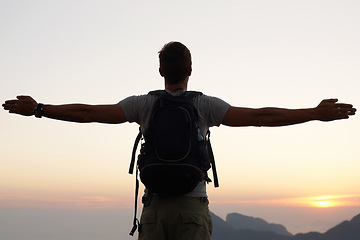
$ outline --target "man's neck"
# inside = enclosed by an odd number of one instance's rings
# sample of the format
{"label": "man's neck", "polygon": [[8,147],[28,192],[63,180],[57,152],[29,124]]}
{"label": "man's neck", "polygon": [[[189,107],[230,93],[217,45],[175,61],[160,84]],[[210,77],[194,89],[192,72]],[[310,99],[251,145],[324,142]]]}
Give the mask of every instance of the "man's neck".
{"label": "man's neck", "polygon": [[171,92],[177,89],[182,89],[186,91],[187,89],[188,78],[183,81],[179,83],[173,84],[168,84],[166,80],[165,81],[165,89]]}

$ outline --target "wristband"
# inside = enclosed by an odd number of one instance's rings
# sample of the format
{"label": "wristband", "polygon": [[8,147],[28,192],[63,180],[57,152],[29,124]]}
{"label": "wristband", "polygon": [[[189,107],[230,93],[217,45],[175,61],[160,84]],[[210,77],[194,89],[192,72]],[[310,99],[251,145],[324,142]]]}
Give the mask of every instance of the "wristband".
{"label": "wristband", "polygon": [[39,103],[35,109],[34,112],[35,117],[40,118],[42,117],[44,113],[43,110],[43,104],[41,103]]}

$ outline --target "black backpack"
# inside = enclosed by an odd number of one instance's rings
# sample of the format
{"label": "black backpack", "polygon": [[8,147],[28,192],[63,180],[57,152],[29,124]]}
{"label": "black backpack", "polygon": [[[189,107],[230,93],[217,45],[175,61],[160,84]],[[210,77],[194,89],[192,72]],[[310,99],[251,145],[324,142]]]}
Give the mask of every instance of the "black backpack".
{"label": "black backpack", "polygon": [[[152,109],[148,126],[143,134],[140,130],[135,142],[133,150],[129,173],[132,174],[134,169],[136,149],[140,140],[144,139],[138,157],[136,174],[139,169],[141,181],[150,192],[166,196],[174,196],[188,193],[192,191],[202,180],[211,181],[207,176],[207,172],[212,166],[215,187],[218,187],[218,183],[213,155],[209,139],[210,133],[209,131],[204,139],[201,133],[198,124],[198,114],[193,102],[196,96],[202,95],[202,92],[188,91],[179,96],[175,96],[164,90],[156,90],[148,93],[157,97]],[[136,211],[138,190],[139,184],[136,176],[135,207],[135,213],[134,226],[136,226]]]}

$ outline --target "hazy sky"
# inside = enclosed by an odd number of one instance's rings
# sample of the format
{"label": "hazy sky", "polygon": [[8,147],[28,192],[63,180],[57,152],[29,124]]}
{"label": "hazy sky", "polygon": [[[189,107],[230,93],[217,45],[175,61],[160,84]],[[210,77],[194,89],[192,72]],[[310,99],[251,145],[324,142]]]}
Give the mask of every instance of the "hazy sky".
{"label": "hazy sky", "polygon": [[[360,48],[360,2],[355,0],[253,1],[92,1],[86,0],[44,1],[20,1],[0,0],[0,90],[1,102],[21,94],[31,95],[39,102],[56,104],[77,102],[86,103],[115,103],[130,95],[146,93],[150,90],[163,88],[163,81],[158,72],[158,52],[164,44],[170,41],[181,41],[192,51],[193,71],[188,88],[219,97],[235,106],[254,107],[274,106],[290,108],[302,108],[315,107],[323,98],[337,98],[342,102],[352,103],[359,108]],[[332,218],[350,218],[360,212],[360,183],[359,179],[360,159],[360,119],[357,115],[348,120],[327,123],[313,122],[296,126],[276,128],[232,128],[223,126],[212,129],[212,142],[218,169],[220,188],[208,187],[212,210],[223,217],[227,212],[238,211],[276,221],[280,221],[294,231],[306,229],[316,230],[322,227],[296,225],[295,220],[289,220],[288,208],[297,209],[304,223],[315,216],[326,221],[339,205],[345,211],[336,211]],[[1,122],[0,173],[0,208],[54,208],[99,209],[108,208],[131,209],[133,205],[134,177],[127,174],[133,142],[138,130],[137,124],[110,125],[69,123],[51,120],[21,117],[2,111],[0,115]],[[281,214],[271,213],[274,208],[283,209]],[[319,213],[316,207],[327,207]],[[307,207],[306,215],[301,207]]]}

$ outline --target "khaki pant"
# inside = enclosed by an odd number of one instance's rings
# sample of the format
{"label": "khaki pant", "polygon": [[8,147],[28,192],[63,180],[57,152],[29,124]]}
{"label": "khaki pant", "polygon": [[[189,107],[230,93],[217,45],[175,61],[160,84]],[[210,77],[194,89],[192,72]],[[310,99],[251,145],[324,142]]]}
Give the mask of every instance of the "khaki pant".
{"label": "khaki pant", "polygon": [[212,225],[212,221],[208,205],[209,203],[207,198],[185,197],[167,197],[165,198],[154,195],[150,206],[143,208],[140,222],[141,226],[141,231],[139,234],[139,240],[211,240]]}

